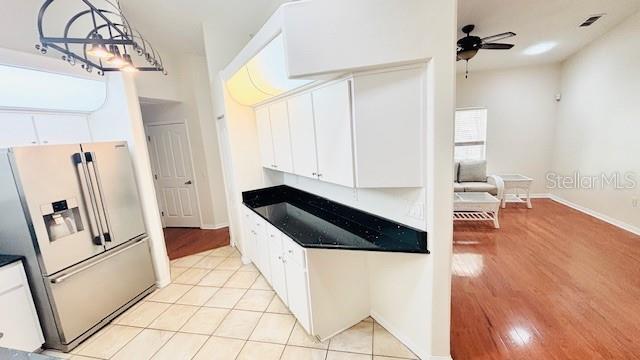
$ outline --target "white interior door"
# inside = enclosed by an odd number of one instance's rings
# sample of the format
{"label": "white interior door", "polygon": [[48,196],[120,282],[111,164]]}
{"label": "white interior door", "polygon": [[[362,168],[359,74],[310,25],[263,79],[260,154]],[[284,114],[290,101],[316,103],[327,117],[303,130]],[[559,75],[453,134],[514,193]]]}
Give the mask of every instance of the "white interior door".
{"label": "white interior door", "polygon": [[165,226],[170,227],[201,227],[197,195],[195,188],[189,141],[184,124],[170,124],[168,125],[148,125],[147,132],[149,143],[149,149],[158,197],[159,204]]}

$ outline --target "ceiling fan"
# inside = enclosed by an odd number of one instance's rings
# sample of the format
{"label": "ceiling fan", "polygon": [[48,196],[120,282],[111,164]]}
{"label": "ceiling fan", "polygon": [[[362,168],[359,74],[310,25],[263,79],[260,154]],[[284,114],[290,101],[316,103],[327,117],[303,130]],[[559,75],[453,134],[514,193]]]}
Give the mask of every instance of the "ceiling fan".
{"label": "ceiling fan", "polygon": [[[467,35],[457,40],[457,61],[463,60],[467,62],[475,56],[479,50],[483,49],[492,50],[509,50],[514,46],[513,44],[499,43],[494,42],[512,37],[517,35],[513,32],[506,32],[482,38],[476,36],[472,36],[471,33],[475,29],[475,25],[469,24],[462,27],[461,31]],[[468,68],[465,75],[466,78],[468,75]]]}

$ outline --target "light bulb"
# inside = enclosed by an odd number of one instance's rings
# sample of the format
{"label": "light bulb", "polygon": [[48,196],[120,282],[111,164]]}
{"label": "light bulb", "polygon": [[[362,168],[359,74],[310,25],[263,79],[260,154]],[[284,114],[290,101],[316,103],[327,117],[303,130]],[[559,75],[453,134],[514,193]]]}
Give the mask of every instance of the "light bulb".
{"label": "light bulb", "polygon": [[[87,54],[101,59],[107,59],[112,57],[113,55],[112,53],[108,51],[104,44],[98,43],[92,43],[94,44],[90,44]],[[92,38],[97,40],[101,40],[103,39],[101,35],[97,34],[92,36]]]}

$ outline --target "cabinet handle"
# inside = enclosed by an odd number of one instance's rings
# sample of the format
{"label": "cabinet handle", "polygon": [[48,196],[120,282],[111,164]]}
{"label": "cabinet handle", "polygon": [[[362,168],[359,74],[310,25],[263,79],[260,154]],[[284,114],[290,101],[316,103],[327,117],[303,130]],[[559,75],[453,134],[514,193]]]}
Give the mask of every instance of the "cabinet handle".
{"label": "cabinet handle", "polygon": [[282,259],[282,262],[285,263],[287,262],[286,259]]}
{"label": "cabinet handle", "polygon": [[278,259],[281,260],[282,260],[282,256],[278,256]]}
{"label": "cabinet handle", "polygon": [[4,336],[4,333],[2,332],[0,332],[0,338],[1,340]]}
{"label": "cabinet handle", "polygon": [[272,234],[269,235],[271,236],[269,237],[274,238],[274,235]]}
{"label": "cabinet handle", "polygon": [[288,250],[288,252],[289,254],[293,254],[293,251],[292,250]]}
{"label": "cabinet handle", "polygon": [[317,174],[318,177],[322,177],[324,175],[322,174]]}
{"label": "cabinet handle", "polygon": [[37,141],[31,141],[31,144],[37,144]]}
{"label": "cabinet handle", "polygon": [[317,174],[318,173],[314,172],[313,171],[312,176],[317,176]]}

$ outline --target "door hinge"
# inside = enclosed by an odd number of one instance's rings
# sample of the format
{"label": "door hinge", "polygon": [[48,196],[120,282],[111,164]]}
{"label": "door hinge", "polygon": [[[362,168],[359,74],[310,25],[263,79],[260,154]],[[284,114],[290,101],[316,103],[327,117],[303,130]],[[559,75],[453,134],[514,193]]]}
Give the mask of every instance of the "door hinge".
{"label": "door hinge", "polygon": [[148,142],[151,142],[151,136],[147,136]]}
{"label": "door hinge", "polygon": [[163,216],[165,216],[164,211],[161,211],[161,216],[165,217]]}
{"label": "door hinge", "polygon": [[158,180],[158,178],[157,174],[154,174],[154,179],[157,180]]}

